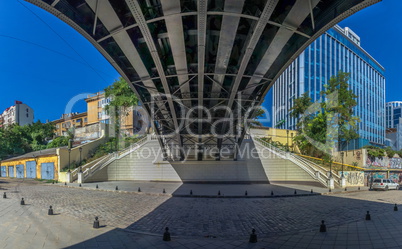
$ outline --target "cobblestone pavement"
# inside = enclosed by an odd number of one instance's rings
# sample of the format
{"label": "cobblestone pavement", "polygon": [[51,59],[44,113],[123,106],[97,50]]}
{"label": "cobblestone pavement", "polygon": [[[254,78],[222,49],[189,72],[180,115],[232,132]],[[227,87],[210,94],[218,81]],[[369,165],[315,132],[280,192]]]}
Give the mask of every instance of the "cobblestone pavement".
{"label": "cobblestone pavement", "polygon": [[[33,180],[3,179],[0,183],[0,190],[7,192],[7,198],[0,207],[0,216],[10,215],[8,202],[16,206],[23,196],[28,207],[35,210],[36,217],[46,216],[49,205],[53,206],[55,212],[72,223],[77,223],[79,227],[91,227],[95,216],[99,216],[105,233],[110,233],[119,238],[123,236],[126,243],[142,246],[129,248],[153,248],[161,242],[161,236],[165,227],[169,227],[174,241],[170,244],[162,244],[160,248],[224,248],[247,247],[254,248],[255,244],[245,244],[252,228],[256,229],[259,236],[259,241],[267,243],[265,248],[277,248],[302,241],[307,248],[331,248],[337,245],[338,237],[330,234],[326,237],[317,232],[321,219],[325,220],[329,231],[334,231],[341,236],[345,229],[350,232],[361,223],[367,210],[375,217],[388,217],[391,228],[384,229],[397,239],[395,232],[400,230],[399,222],[394,224],[400,212],[393,212],[394,203],[402,204],[402,191],[390,191],[386,192],[364,191],[326,195],[306,196],[287,198],[194,198],[172,197],[168,195],[139,193],[121,193],[114,191],[91,190],[44,184]],[[8,229],[15,222],[25,224],[17,217],[24,214],[15,210],[16,218],[1,226],[1,230]],[[384,224],[377,219],[371,229],[365,228],[367,233],[382,233],[380,226]],[[75,241],[77,247],[88,248],[92,240],[88,237],[86,243]],[[312,247],[307,247],[313,242],[307,239],[322,236],[321,242]],[[110,235],[90,234],[96,237],[93,246]],[[28,230],[17,226],[14,230],[23,234]],[[358,239],[354,243],[358,246],[365,241]],[[328,239],[333,244],[323,244]],[[72,239],[65,243],[74,243]],[[260,249],[263,243],[258,243]]]}
{"label": "cobblestone pavement", "polygon": [[[166,193],[175,196],[184,196],[189,195],[192,190],[193,195],[202,196],[209,196],[216,197],[219,191],[222,196],[230,196],[235,197],[239,196],[244,197],[246,191],[248,192],[248,196],[271,196],[271,191],[276,195],[294,195],[294,190],[297,190],[297,194],[310,194],[311,189],[315,193],[328,193],[328,189],[323,187],[317,183],[311,183],[308,185],[302,182],[290,184],[290,183],[283,184],[279,183],[271,184],[209,184],[190,183],[172,182],[158,182],[136,181],[110,181],[106,182],[100,182],[86,183],[82,184],[82,188],[95,189],[97,184],[100,190],[107,190],[114,191],[117,185],[119,191],[128,192],[137,192],[139,187],[142,192],[160,194],[165,190]],[[358,187],[349,187],[347,191],[354,191],[358,190]],[[78,187],[79,183],[69,183],[68,186],[74,187]],[[341,192],[345,189],[338,189],[331,190],[334,192]],[[367,187],[361,187],[361,190],[367,190]],[[65,185],[63,183],[59,183],[60,187]]]}

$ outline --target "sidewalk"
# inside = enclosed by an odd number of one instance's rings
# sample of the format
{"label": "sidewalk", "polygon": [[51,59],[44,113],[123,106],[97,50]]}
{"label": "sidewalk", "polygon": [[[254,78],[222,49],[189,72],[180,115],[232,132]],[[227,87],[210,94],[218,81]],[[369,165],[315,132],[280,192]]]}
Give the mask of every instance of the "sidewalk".
{"label": "sidewalk", "polygon": [[[117,192],[112,188],[116,182],[104,184],[98,182],[99,188],[110,185],[111,189],[106,191],[69,186],[65,187],[28,180],[9,179],[2,182],[0,187],[7,192],[7,199],[0,199],[0,240],[0,248],[150,248],[189,248],[253,248],[257,249],[282,248],[402,248],[402,239],[400,235],[402,215],[402,191],[374,191],[336,192],[329,195],[318,195],[290,198],[177,198],[158,193],[129,194]],[[167,225],[170,229],[172,240],[168,242],[162,240],[164,230]],[[258,238],[258,243],[249,243],[249,235],[254,227]],[[145,190],[169,185],[149,183],[142,186]],[[319,233],[319,227],[323,218],[327,227],[327,233]],[[95,216],[99,216],[101,228],[97,229],[92,228]],[[293,186],[271,185],[287,193]],[[260,187],[265,191],[268,186],[242,185],[252,187],[250,191],[257,191]],[[55,215],[51,216],[47,215],[49,205],[53,205]],[[371,220],[365,221],[366,210],[370,210]],[[396,202],[401,211],[392,211]],[[25,205],[20,205],[21,197],[25,197]],[[298,186],[300,191],[310,186]],[[235,193],[241,190],[226,189]],[[208,185],[211,189],[217,186],[206,184],[199,185]],[[203,189],[192,189],[199,191]]]}
{"label": "sidewalk", "polygon": [[[118,187],[118,191],[125,192],[139,193],[139,188],[142,194],[153,194],[157,195],[162,194],[177,197],[245,197],[249,198],[254,197],[265,197],[269,198],[274,197],[290,197],[313,194],[311,192],[312,190],[314,194],[339,194],[347,192],[368,190],[368,187],[348,187],[347,190],[338,188],[328,191],[330,190],[321,186],[307,185],[303,185],[303,183],[297,183],[287,184],[283,183],[265,184],[246,184],[204,183],[206,184],[197,183],[163,182],[131,181],[109,181],[107,182],[98,182],[81,184],[81,188],[91,190],[116,191],[116,187]],[[65,187],[79,187],[79,183],[70,183],[66,185],[63,183],[58,183],[57,185]],[[95,188],[98,184],[98,189]]]}

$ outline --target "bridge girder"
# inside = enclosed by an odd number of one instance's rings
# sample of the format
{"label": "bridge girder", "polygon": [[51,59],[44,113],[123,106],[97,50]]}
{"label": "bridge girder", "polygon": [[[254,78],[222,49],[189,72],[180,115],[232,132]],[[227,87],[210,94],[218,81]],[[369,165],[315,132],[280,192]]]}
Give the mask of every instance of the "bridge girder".
{"label": "bridge girder", "polygon": [[183,157],[182,151],[173,148],[187,148],[206,147],[219,149],[230,148],[234,158],[246,131],[245,120],[253,116],[253,108],[262,103],[267,92],[278,77],[305,48],[327,30],[340,21],[356,12],[382,0],[259,0],[228,0],[224,1],[186,0],[25,0],[50,12],[74,28],[93,44],[118,71],[140,98],[152,120],[154,128],[166,158],[177,160]]}

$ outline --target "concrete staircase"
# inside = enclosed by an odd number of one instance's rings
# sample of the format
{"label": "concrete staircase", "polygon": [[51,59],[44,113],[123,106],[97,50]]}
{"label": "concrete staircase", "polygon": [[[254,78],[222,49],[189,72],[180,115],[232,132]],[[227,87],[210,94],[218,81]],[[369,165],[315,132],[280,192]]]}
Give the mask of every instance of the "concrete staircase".
{"label": "concrete staircase", "polygon": [[210,182],[242,182],[246,183],[293,182],[302,182],[300,183],[328,186],[328,172],[320,166],[315,164],[295,155],[278,149],[258,138],[246,139],[243,142],[239,152],[238,160],[234,161],[233,159],[217,161],[206,158],[201,161],[196,160],[178,161],[163,161],[162,156],[161,147],[155,137],[149,135],[137,143],[131,148],[119,153],[109,155],[93,166],[84,172],[84,182],[111,181],[121,180],[154,181]]}
{"label": "concrete staircase", "polygon": [[[326,169],[292,153],[283,151],[265,142],[261,138],[253,137],[254,142],[265,170],[270,182],[314,182],[326,187],[328,186],[329,178],[329,173]],[[333,176],[336,184],[340,183],[340,177],[333,172]]]}
{"label": "concrete staircase", "polygon": [[151,179],[156,181],[160,180],[167,181],[180,181],[180,178],[171,166],[169,162],[162,160],[161,148],[158,141],[154,140],[152,136],[148,136],[145,141],[134,150],[124,153],[108,164],[98,170],[92,175],[86,179],[85,182],[107,181],[126,180],[149,180]]}

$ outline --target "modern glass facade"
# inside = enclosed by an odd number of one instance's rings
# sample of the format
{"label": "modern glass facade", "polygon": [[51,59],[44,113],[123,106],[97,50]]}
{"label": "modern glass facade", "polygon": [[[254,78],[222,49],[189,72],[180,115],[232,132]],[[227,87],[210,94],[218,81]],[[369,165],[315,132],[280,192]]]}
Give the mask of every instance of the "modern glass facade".
{"label": "modern glass facade", "polygon": [[273,87],[273,126],[285,129],[295,129],[297,120],[290,117],[289,110],[292,106],[296,98],[300,97],[303,93],[308,92],[313,102],[320,101],[320,93],[329,79],[340,71],[351,73],[349,83],[350,87],[357,96],[357,105],[354,109],[354,114],[360,118],[359,129],[359,133],[360,137],[359,141],[354,141],[352,147],[358,148],[367,144],[379,145],[383,145],[385,141],[385,87],[384,68],[360,46],[360,38],[348,28],[343,29],[339,26],[335,26],[322,35],[305,50],[284,72],[275,83]]}
{"label": "modern glass facade", "polygon": [[401,115],[402,111],[402,101],[391,101],[393,102],[388,102],[386,105],[386,128],[397,128],[398,124],[400,123],[399,118],[402,117]]}

